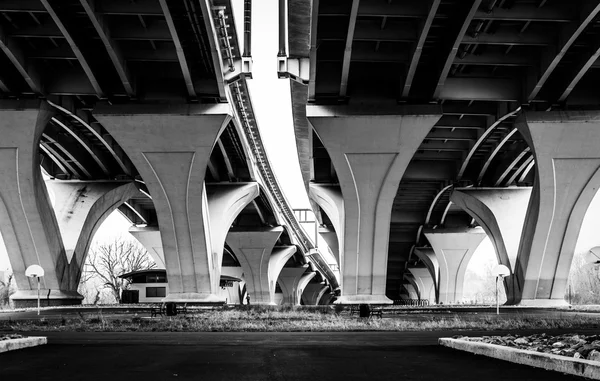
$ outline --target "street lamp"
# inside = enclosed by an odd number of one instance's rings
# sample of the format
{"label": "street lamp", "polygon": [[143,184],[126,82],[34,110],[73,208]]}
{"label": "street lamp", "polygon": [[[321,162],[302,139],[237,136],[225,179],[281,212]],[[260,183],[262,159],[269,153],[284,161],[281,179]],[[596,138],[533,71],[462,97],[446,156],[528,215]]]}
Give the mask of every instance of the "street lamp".
{"label": "street lamp", "polygon": [[40,277],[44,277],[44,271],[42,267],[38,265],[30,265],[26,270],[25,275],[28,277],[33,278],[37,278],[37,309],[38,307],[37,315],[40,315]]}
{"label": "street lamp", "polygon": [[497,315],[499,315],[499,305],[498,286],[498,282],[499,278],[503,278],[509,276],[510,276],[510,270],[507,266],[500,264],[496,266],[495,266],[493,270],[493,272],[496,277],[496,299]]}

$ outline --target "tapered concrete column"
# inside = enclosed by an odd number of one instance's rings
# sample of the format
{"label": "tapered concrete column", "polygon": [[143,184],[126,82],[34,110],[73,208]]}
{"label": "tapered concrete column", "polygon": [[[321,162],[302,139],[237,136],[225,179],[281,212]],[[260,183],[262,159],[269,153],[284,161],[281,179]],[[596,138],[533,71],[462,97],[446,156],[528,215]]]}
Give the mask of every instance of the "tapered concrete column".
{"label": "tapered concrete column", "polygon": [[275,291],[277,279],[283,267],[287,261],[296,251],[296,246],[274,247],[279,237],[283,231],[282,227],[239,231],[233,230],[228,233],[226,241],[236,256],[243,270],[248,292],[252,304],[275,304]]}
{"label": "tapered concrete column", "polygon": [[287,305],[300,305],[301,295],[305,287],[315,275],[315,272],[306,272],[309,266],[305,264],[304,266],[292,268],[290,267],[282,269],[278,279],[278,282],[283,294],[283,300],[282,304]]}
{"label": "tapered concrete column", "polygon": [[493,243],[497,257],[499,263],[504,265],[511,269],[511,276],[503,278],[507,299],[506,305],[515,304],[521,297],[520,283],[514,273],[518,249],[526,213],[531,194],[531,188],[527,187],[511,188],[465,188],[455,189],[452,194],[450,200],[471,215],[484,230]]}
{"label": "tapered concrete column", "polygon": [[[416,297],[414,298],[410,297],[413,299],[421,299],[421,289],[420,289],[418,284],[413,276],[409,273],[405,273],[404,275],[404,279],[411,285]],[[410,289],[407,289],[409,292],[410,293]]]}
{"label": "tapered concrete column", "polygon": [[163,247],[159,228],[156,226],[139,227],[133,226],[127,231],[142,244],[155,262],[158,269],[166,269]]}
{"label": "tapered concrete column", "polygon": [[233,222],[240,212],[255,198],[259,195],[259,187],[257,183],[250,183],[246,184],[238,183],[233,184],[215,184],[207,185],[207,197],[208,205],[212,256],[212,273],[213,289],[217,289],[219,285],[221,272],[221,268],[224,246],[227,234]]}
{"label": "tapered concrete column", "polygon": [[517,119],[516,126],[528,143],[534,155],[536,165],[535,182],[529,206],[519,250],[516,272],[518,279],[523,282],[522,305],[565,305],[564,297],[569,273],[579,231],[588,207],[600,186],[600,158],[598,142],[600,142],[600,111],[564,112],[525,112]]}
{"label": "tapered concrete column", "polygon": [[336,231],[331,229],[319,228],[318,232],[325,241],[329,249],[334,256],[339,267],[339,242]]}
{"label": "tapered concrete column", "polygon": [[469,262],[476,249],[486,236],[482,228],[455,229],[444,229],[426,230],[425,235],[429,241],[437,257],[440,269],[439,288],[439,302],[445,304],[453,304],[458,302],[462,302],[464,279],[465,273]]}
{"label": "tapered concrete column", "polygon": [[319,305],[327,305],[331,304],[335,296],[331,293],[325,292],[324,293],[320,299],[319,300]]}
{"label": "tapered concrete column", "polygon": [[307,118],[326,148],[336,171],[344,201],[343,228],[343,241],[340,245],[341,288],[343,293],[336,303],[392,303],[385,295],[390,221],[393,201],[405,170],[423,139],[442,115],[440,107],[397,107],[390,109],[363,109],[345,106],[307,106]]}
{"label": "tapered concrete column", "polygon": [[438,260],[434,251],[432,248],[419,248],[414,250],[414,254],[424,263],[433,281],[435,290],[435,301],[439,300],[439,283],[440,273]]}
{"label": "tapered concrete column", "polygon": [[321,233],[336,259],[339,266],[341,267],[340,257],[340,253],[343,249],[344,216],[343,199],[341,191],[339,186],[326,185],[311,183],[309,185],[309,196],[327,215],[332,223],[334,228],[334,232]]}
{"label": "tapered concrete column", "polygon": [[429,304],[436,304],[436,296],[435,285],[430,273],[428,269],[424,267],[418,267],[416,268],[408,268],[409,272],[413,275],[414,279],[418,286],[421,291],[420,293],[421,299],[425,299],[428,300]]}
{"label": "tapered concrete column", "polygon": [[404,286],[408,293],[409,300],[410,299],[416,300],[420,298],[419,297],[418,293],[413,284],[405,284]]}
{"label": "tapered concrete column", "polygon": [[323,282],[319,283],[310,283],[305,287],[303,292],[301,296],[303,301],[304,305],[318,305],[319,299],[323,295],[325,291],[330,287]]}
{"label": "tapered concrete column", "polygon": [[128,155],[140,173],[152,196],[157,213],[169,282],[170,294],[163,300],[173,301],[221,303],[223,299],[216,296],[219,274],[215,270],[221,265],[215,262],[219,254],[220,237],[224,238],[229,227],[225,225],[227,218],[216,220],[213,227],[204,180],[207,165],[214,145],[231,118],[229,104],[214,105],[162,105],[106,106],[99,107],[93,112],[97,119],[107,129]]}

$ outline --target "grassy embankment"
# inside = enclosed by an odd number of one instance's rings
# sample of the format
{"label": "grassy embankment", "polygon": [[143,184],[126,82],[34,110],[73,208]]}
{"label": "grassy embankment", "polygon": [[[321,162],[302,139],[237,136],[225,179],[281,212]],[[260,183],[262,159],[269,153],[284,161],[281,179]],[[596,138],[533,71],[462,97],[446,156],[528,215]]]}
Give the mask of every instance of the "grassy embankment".
{"label": "grassy embankment", "polygon": [[243,308],[201,311],[185,316],[148,318],[147,313],[143,316],[130,316],[108,315],[104,313],[79,313],[78,317],[73,318],[9,321],[0,321],[0,331],[99,331],[112,332],[129,331],[224,332],[293,332],[376,331],[410,331],[455,329],[466,330],[500,330],[576,328],[600,328],[600,318],[585,316],[534,317],[525,315],[493,316],[428,314],[416,316],[384,314],[385,318],[361,318],[349,315],[347,311],[341,312],[329,307],[317,308],[274,308],[253,306]]}

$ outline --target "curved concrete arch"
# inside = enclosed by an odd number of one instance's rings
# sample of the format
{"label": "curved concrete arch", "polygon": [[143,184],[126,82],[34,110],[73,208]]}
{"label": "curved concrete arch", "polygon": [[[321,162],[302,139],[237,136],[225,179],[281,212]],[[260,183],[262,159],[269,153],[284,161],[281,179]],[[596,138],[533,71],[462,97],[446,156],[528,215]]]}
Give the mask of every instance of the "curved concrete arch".
{"label": "curved concrete arch", "polygon": [[295,246],[290,246],[286,247],[274,247],[273,251],[269,259],[268,275],[269,283],[269,288],[271,295],[271,301],[274,301],[275,293],[275,284],[280,275],[282,270],[289,259],[296,253],[297,249]]}
{"label": "curved concrete arch", "polygon": [[52,189],[56,199],[54,210],[62,238],[68,263],[68,277],[69,284],[68,289],[77,289],[85,261],[93,236],[104,220],[123,203],[137,194],[138,190],[133,182],[124,183],[116,182],[60,182],[52,181],[46,181],[46,186]]}
{"label": "curved concrete arch", "polygon": [[296,295],[297,304],[300,304],[302,295],[310,281],[315,277],[316,273],[314,272],[307,272],[302,276],[298,282],[297,291],[296,289],[297,297]]}
{"label": "curved concrete arch", "polygon": [[[326,185],[311,183],[309,185],[309,197],[324,210],[332,223],[337,237],[337,242],[338,252],[334,254],[341,268],[342,264],[340,260],[340,253],[343,253],[344,213],[344,202],[341,190],[338,186]],[[330,247],[332,246],[327,242]]]}
{"label": "curved concrete arch", "polygon": [[321,302],[323,298],[326,294],[328,292],[330,292],[330,287],[326,285],[320,290],[316,298],[316,302],[315,305],[321,305]]}
{"label": "curved concrete arch", "polygon": [[503,279],[506,292],[508,305],[516,303],[520,299],[521,291],[518,275],[514,273],[518,250],[526,214],[531,194],[531,188],[460,188],[454,190],[451,196],[452,201],[472,216],[484,230],[493,243],[498,262],[511,269],[511,276]]}
{"label": "curved concrete arch", "polygon": [[259,186],[255,183],[234,183],[232,184],[210,184],[206,186],[208,206],[208,218],[210,229],[212,264],[212,272],[210,272],[212,279],[212,290],[217,293],[221,275],[222,259],[225,242],[228,231],[235,219],[243,209],[259,195]]}

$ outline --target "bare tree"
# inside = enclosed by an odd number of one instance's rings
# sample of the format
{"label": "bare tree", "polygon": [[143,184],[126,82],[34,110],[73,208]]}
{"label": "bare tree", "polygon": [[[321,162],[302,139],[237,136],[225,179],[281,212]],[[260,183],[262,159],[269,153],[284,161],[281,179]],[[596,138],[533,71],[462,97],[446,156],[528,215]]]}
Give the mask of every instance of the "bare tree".
{"label": "bare tree", "polygon": [[600,279],[598,271],[598,266],[590,265],[585,262],[583,253],[577,253],[574,256],[569,276],[569,280],[571,288],[571,302],[574,304],[596,304],[600,303]]}
{"label": "bare tree", "polygon": [[5,306],[9,305],[10,301],[10,295],[12,295],[15,291],[12,285],[13,274],[9,274],[6,280],[7,281],[4,281],[0,280],[0,306]]}
{"label": "bare tree", "polygon": [[147,252],[141,245],[134,241],[120,238],[115,238],[112,242],[104,243],[99,245],[92,249],[87,258],[82,276],[81,283],[85,284],[91,281],[99,280],[102,285],[100,289],[96,291],[94,299],[96,304],[100,298],[100,291],[103,289],[108,289],[118,304],[121,300],[121,292],[123,288],[123,281],[119,276],[125,273],[155,268],[156,265]]}

